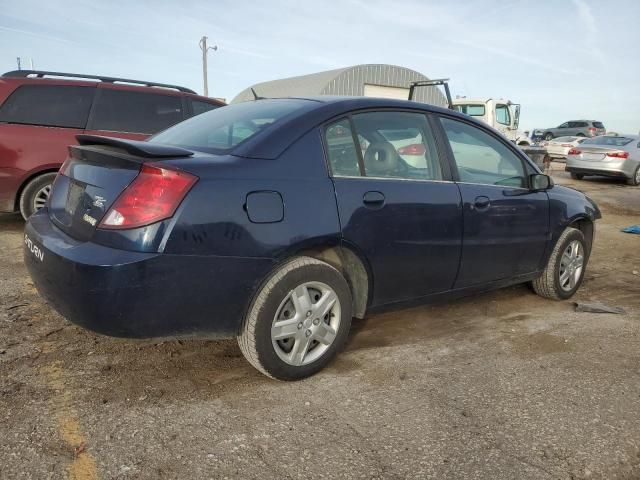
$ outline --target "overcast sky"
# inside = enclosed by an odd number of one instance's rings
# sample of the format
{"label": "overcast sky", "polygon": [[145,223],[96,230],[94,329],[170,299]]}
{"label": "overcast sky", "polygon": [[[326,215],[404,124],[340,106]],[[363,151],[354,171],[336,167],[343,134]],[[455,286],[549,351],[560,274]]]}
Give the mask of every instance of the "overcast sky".
{"label": "overcast sky", "polygon": [[451,77],[452,94],[473,97],[503,97],[522,104],[521,126],[525,128],[554,126],[569,119],[587,118],[601,120],[609,130],[636,134],[640,129],[640,2],[636,0],[621,1],[584,0],[490,1],[323,1],[287,1],[213,0],[203,1],[0,0],[0,71],[15,70],[17,56],[23,57],[23,69],[32,57],[37,69],[120,76],[184,85],[202,93],[201,54],[197,43],[203,34],[220,48],[209,56],[209,95],[231,99],[243,88],[262,81],[365,63],[388,63],[412,68],[431,78]]}

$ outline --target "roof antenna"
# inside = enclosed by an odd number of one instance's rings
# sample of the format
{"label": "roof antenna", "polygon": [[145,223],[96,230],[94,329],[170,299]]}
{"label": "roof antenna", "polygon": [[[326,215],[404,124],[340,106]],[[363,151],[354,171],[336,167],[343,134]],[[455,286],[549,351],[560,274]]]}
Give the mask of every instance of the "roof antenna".
{"label": "roof antenna", "polygon": [[254,100],[261,100],[266,98],[264,97],[258,96],[256,92],[252,86],[250,89],[254,97]]}

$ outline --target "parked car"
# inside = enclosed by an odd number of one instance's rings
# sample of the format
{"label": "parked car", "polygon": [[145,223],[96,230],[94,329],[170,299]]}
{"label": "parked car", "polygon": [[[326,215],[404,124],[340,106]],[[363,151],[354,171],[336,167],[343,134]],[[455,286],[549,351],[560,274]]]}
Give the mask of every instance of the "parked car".
{"label": "parked car", "polygon": [[606,135],[586,140],[580,145],[571,149],[568,153],[565,170],[571,173],[571,177],[575,179],[581,179],[586,175],[597,175],[621,178],[625,178],[629,185],[640,186],[640,135]]}
{"label": "parked car", "polygon": [[560,136],[575,136],[592,137],[605,134],[606,130],[602,122],[591,120],[575,120],[571,121],[565,122],[555,128],[539,129],[534,130],[534,136],[542,136],[543,139],[548,141]]}
{"label": "parked car", "polygon": [[199,96],[187,88],[150,82],[79,74],[23,70],[5,73],[0,79],[0,212],[20,211],[25,218],[44,205],[50,193],[51,183],[67,155],[68,145],[75,143],[75,136],[82,133],[107,134],[111,136],[141,140],[184,119],[218,107],[225,103],[213,99]]}
{"label": "parked car", "polygon": [[[556,299],[570,298],[581,285],[591,249],[595,222],[601,216],[596,205],[581,192],[555,185],[511,142],[489,126],[462,114],[421,103],[379,98],[319,97],[306,99],[264,99],[227,106],[185,121],[143,142],[81,134],[55,181],[48,205],[28,219],[25,230],[24,260],[40,294],[67,319],[96,332],[123,337],[236,337],[246,358],[260,371],[275,378],[289,380],[307,377],[324,367],[345,344],[353,316],[360,318],[377,309],[453,297],[529,281],[540,296]],[[417,167],[410,165],[387,138],[389,130],[406,139],[418,129],[425,162]]]}
{"label": "parked car", "polygon": [[547,153],[551,158],[558,159],[566,159],[568,153],[572,148],[576,147],[587,139],[587,137],[571,136],[567,136],[563,137],[559,137],[552,140],[543,142],[542,146],[547,149]]}

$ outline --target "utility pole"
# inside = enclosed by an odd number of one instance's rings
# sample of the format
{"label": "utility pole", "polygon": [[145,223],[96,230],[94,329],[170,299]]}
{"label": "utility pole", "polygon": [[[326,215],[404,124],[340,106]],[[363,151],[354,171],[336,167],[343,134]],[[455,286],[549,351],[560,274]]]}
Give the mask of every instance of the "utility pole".
{"label": "utility pole", "polygon": [[207,56],[208,50],[212,50],[217,51],[218,47],[217,46],[207,47],[207,41],[208,37],[204,36],[200,40],[199,44],[202,51],[203,78],[203,84],[204,96],[208,98],[208,77],[207,60]]}
{"label": "utility pole", "polygon": [[17,62],[18,70],[21,70],[21,58],[19,57],[17,57]]}

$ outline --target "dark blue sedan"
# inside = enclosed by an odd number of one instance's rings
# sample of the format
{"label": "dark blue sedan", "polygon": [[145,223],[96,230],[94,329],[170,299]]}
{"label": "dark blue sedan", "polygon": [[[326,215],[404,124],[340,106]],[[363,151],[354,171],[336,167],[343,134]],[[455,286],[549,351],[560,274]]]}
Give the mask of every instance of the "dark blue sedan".
{"label": "dark blue sedan", "polygon": [[30,218],[25,228],[25,260],[38,291],[68,320],[97,332],[119,337],[237,337],[244,355],[263,374],[286,380],[307,377],[324,367],[346,343],[352,317],[361,318],[374,309],[464,295],[528,281],[536,293],[555,300],[571,298],[582,282],[594,237],[594,221],[601,217],[597,206],[581,192],[554,185],[520,150],[493,129],[462,114],[419,103],[383,99],[322,97],[303,99],[265,99],[220,108],[181,123],[144,142],[81,135],[55,181],[48,205]]}

